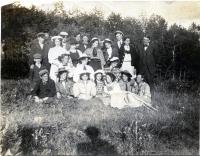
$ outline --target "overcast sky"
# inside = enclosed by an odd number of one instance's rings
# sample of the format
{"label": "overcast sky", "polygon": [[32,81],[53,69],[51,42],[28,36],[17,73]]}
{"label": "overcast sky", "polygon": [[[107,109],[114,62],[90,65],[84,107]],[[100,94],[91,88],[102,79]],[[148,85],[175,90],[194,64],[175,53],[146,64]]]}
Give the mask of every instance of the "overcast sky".
{"label": "overcast sky", "polygon": [[[200,24],[200,1],[107,1],[93,1],[74,0],[72,1],[63,1],[66,11],[71,10],[79,9],[82,11],[91,12],[94,8],[95,7],[103,11],[105,17],[106,17],[112,12],[119,13],[123,17],[134,17],[139,18],[141,14],[142,14],[148,17],[154,13],[160,15],[166,19],[169,24],[169,25],[175,23],[179,24],[187,28],[193,22]],[[35,5],[36,7],[46,11],[51,10],[52,10],[55,2],[55,0],[20,0],[20,4],[27,7],[30,7],[31,5]],[[10,3],[8,2],[13,2],[13,0],[8,0],[5,2]]]}

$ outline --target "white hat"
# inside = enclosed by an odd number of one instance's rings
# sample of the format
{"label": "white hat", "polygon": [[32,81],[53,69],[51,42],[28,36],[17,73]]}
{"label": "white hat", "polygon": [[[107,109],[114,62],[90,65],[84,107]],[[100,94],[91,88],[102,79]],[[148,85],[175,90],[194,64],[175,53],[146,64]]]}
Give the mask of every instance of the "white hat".
{"label": "white hat", "polygon": [[110,59],[110,63],[111,62],[119,61],[119,58],[117,57],[113,57]]}
{"label": "white hat", "polygon": [[99,69],[100,70],[96,70],[94,73],[94,74],[101,73],[101,74],[105,74],[105,72],[103,70]]}
{"label": "white hat", "polygon": [[91,43],[95,41],[99,41],[99,39],[95,37],[93,37],[90,42]]}
{"label": "white hat", "polygon": [[68,36],[68,33],[66,32],[60,32],[60,35],[67,36]]}
{"label": "white hat", "polygon": [[51,39],[52,41],[56,39],[64,39],[60,36],[53,36]]}
{"label": "white hat", "polygon": [[84,53],[80,55],[79,59],[86,58],[91,58],[86,54]]}

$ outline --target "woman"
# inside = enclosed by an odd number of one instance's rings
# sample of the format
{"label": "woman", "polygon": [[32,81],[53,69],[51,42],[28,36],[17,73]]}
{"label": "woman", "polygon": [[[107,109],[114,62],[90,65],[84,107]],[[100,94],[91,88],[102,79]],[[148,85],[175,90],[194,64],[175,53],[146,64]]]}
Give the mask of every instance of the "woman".
{"label": "woman", "polygon": [[130,73],[133,77],[134,79],[136,76],[136,69],[138,69],[139,61],[138,63],[139,59],[139,56],[136,51],[134,47],[130,45],[130,38],[125,36],[124,41],[119,51],[119,55],[121,70],[126,70],[130,72]]}
{"label": "woman", "polygon": [[78,82],[74,84],[73,89],[74,96],[78,98],[78,99],[89,100],[95,96],[96,96],[96,90],[95,83],[90,80],[90,78],[89,78],[91,73],[90,72],[86,70],[82,70],[80,73],[80,78],[79,76],[80,80]]}
{"label": "woman", "polygon": [[118,53],[117,49],[113,47],[112,46],[112,41],[109,39],[105,39],[103,43],[104,51],[105,52],[103,52],[106,63],[106,66],[109,66],[110,64],[110,59],[114,57],[118,57],[119,56]]}
{"label": "woman", "polygon": [[99,43],[99,39],[97,38],[92,38],[90,42],[90,48],[86,49],[84,53],[86,53],[90,58],[91,59],[89,65],[93,67],[94,71],[98,70],[99,69],[103,69],[103,68],[105,64],[105,59],[102,51],[100,51],[102,50],[98,48]]}
{"label": "woman", "polygon": [[97,92],[97,96],[102,96],[104,93],[104,85],[105,87],[104,78],[104,71],[102,70],[97,70],[94,74],[94,79],[96,80],[94,80],[96,87]]}
{"label": "woman", "polygon": [[93,68],[89,65],[87,65],[88,63],[89,58],[86,54],[82,54],[78,60],[79,60],[79,62],[73,72],[73,81],[76,82],[80,79],[79,78],[80,72],[82,72],[82,70],[86,70],[90,72],[91,73],[90,75],[90,79],[93,80],[94,78],[93,76],[94,72]]}
{"label": "woman", "polygon": [[50,65],[51,63],[50,74],[50,78],[56,82],[57,77],[56,74],[57,70],[57,66],[59,65],[58,57],[62,55],[62,54],[66,54],[68,53],[61,45],[62,41],[62,37],[60,36],[54,36],[53,38],[52,36],[52,41],[53,41],[55,45],[52,49],[51,47],[48,53],[48,58]]}
{"label": "woman", "polygon": [[70,41],[70,51],[69,49],[71,59],[72,59],[73,66],[76,67],[78,63],[78,60],[80,56],[82,53],[81,51],[77,49],[77,45],[78,43],[75,38],[71,38]]}
{"label": "woman", "polygon": [[68,70],[67,70],[64,68],[59,68],[58,75],[57,74],[58,78],[58,83],[57,81],[56,86],[57,98],[71,98],[73,97],[73,93],[72,89],[73,87],[73,82],[68,79],[68,72],[69,74]]}

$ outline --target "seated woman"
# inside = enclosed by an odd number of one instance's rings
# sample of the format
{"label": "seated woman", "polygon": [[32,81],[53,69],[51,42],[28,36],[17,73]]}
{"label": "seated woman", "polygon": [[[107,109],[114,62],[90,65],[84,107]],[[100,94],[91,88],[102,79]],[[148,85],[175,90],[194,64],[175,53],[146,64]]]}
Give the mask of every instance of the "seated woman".
{"label": "seated woman", "polygon": [[47,102],[52,100],[52,99],[56,94],[56,89],[54,81],[49,78],[48,71],[47,69],[44,69],[39,72],[40,79],[41,80],[37,82],[32,92],[33,93],[31,93],[35,100],[35,102]]}
{"label": "seated woman", "polygon": [[58,82],[56,83],[56,87],[57,97],[58,99],[63,98],[72,98],[73,96],[73,83],[72,81],[68,79],[68,70],[67,70],[64,68],[59,68],[58,75]]}
{"label": "seated woman", "polygon": [[90,59],[89,65],[92,66],[92,67],[94,70],[95,71],[99,69],[103,69],[103,68],[105,64],[105,59],[102,51],[100,51],[102,50],[98,48],[99,43],[99,39],[97,38],[92,38],[90,42],[90,48],[86,49],[84,53],[85,53],[89,56],[91,60]]}
{"label": "seated woman", "polygon": [[90,80],[90,78],[89,78],[91,73],[87,70],[81,70],[83,71],[79,72],[79,76],[80,80],[76,83],[74,84],[73,89],[74,96],[78,98],[79,99],[88,100],[94,97],[95,95],[96,97],[96,88],[95,83]]}
{"label": "seated woman", "polygon": [[131,87],[131,81],[130,83],[132,75],[128,72],[130,71],[125,70],[123,71],[121,71],[121,81],[120,79],[119,83],[121,90],[126,91],[131,91],[132,90]]}
{"label": "seated woman", "polygon": [[104,76],[104,71],[102,70],[97,70],[94,74],[94,78],[95,80],[94,81],[96,85],[97,95],[98,96],[103,96],[104,92],[104,85],[105,87],[104,79],[103,74]]}
{"label": "seated woman", "polygon": [[34,65],[35,66],[31,66],[30,71],[29,77],[31,81],[31,89],[33,89],[37,82],[38,81],[40,80],[39,71],[43,69],[46,69],[46,67],[41,64],[42,60],[42,55],[38,53],[37,53],[33,55]]}
{"label": "seated woman", "polygon": [[89,65],[86,64],[88,64],[88,60],[89,58],[86,54],[82,54],[79,59],[79,62],[73,72],[73,81],[76,82],[79,80],[80,71],[81,72],[84,70],[86,70],[90,72],[91,73],[90,75],[90,79],[93,80],[94,80],[94,72],[93,68]]}

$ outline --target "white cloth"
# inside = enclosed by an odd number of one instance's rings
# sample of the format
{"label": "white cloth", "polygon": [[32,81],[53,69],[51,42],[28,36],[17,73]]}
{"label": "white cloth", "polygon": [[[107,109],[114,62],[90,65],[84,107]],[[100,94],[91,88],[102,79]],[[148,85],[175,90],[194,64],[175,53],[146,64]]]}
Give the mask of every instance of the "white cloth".
{"label": "white cloth", "polygon": [[79,81],[78,82],[74,84],[73,89],[74,96],[79,98],[80,99],[88,100],[95,96],[96,94],[96,88],[95,83],[89,80],[89,81],[86,82],[88,83],[83,83],[85,82],[81,80]]}
{"label": "white cloth", "polygon": [[77,65],[73,72],[73,80],[74,82],[78,82],[78,81],[80,77],[80,72],[82,72],[84,68],[84,66],[89,73],[90,71],[90,79],[93,80],[94,80],[94,71],[92,67],[88,65],[85,65],[85,66],[81,64],[77,64]]}
{"label": "white cloth", "polygon": [[107,48],[108,58],[109,59],[110,59],[112,55],[112,50],[111,46],[108,50]]}

